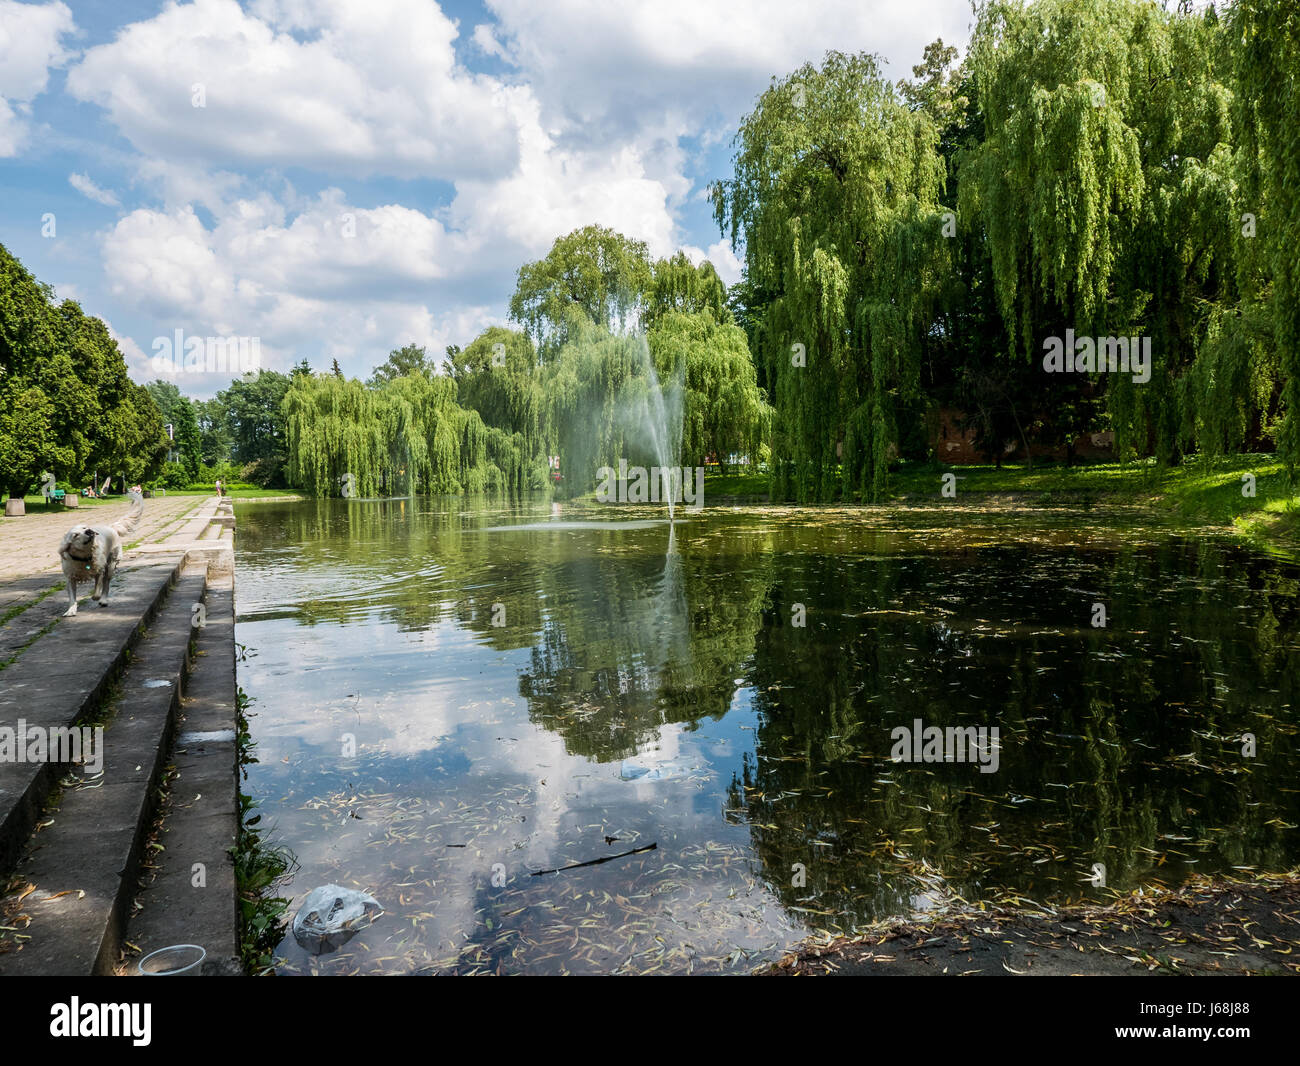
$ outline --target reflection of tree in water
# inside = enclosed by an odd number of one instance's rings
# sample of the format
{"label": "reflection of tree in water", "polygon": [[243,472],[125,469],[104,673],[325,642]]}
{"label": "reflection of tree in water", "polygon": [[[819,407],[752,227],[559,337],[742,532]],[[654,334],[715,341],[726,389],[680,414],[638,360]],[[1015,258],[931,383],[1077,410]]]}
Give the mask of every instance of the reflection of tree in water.
{"label": "reflection of tree in water", "polygon": [[[498,650],[530,649],[530,664],[519,680],[533,720],[564,737],[567,751],[604,762],[630,757],[653,741],[659,727],[727,713],[738,670],[751,654],[773,563],[769,538],[736,530],[699,534],[691,522],[633,530],[485,532],[484,526],[537,515],[509,509],[488,515],[437,499],[358,504],[321,500],[296,508],[254,511],[241,526],[241,546],[254,554],[294,543],[295,565],[321,577],[320,594],[294,606],[304,624],[347,624],[369,611],[406,632],[426,631],[450,620]],[[493,625],[495,606],[503,608],[505,626]]]}
{"label": "reflection of tree in water", "polygon": [[[1104,862],[1112,889],[1155,879],[1177,882],[1188,869],[1287,868],[1298,854],[1285,827],[1300,821],[1300,804],[1288,785],[1295,719],[1298,654],[1276,638],[1297,625],[1296,582],[1257,560],[1220,550],[1173,545],[1163,549],[1070,555],[987,550],[888,563],[829,557],[804,558],[782,572],[756,644],[754,673],[761,712],[756,758],[732,784],[729,808],[746,814],[768,878],[786,905],[857,919],[900,913],[950,892],[972,900],[1005,889],[1033,899],[1078,897],[1093,862]],[[992,775],[966,764],[893,764],[889,730],[919,718],[927,725],[1000,727],[1001,769]],[[1110,628],[1093,630],[1087,623],[1092,602],[1108,603]],[[813,603],[806,630],[789,626],[791,602]],[[1260,759],[1241,758],[1239,736],[1248,730],[1259,736]],[[792,884],[795,863],[806,866],[807,886]]]}
{"label": "reflection of tree in water", "polygon": [[[1296,572],[1213,542],[1162,542],[1160,547],[969,547],[949,537],[943,551],[889,556],[917,544],[917,534],[889,535],[805,516],[717,517],[679,527],[680,554],[664,563],[665,531],[486,534],[478,527],[510,516],[466,517],[456,504],[416,521],[394,522],[393,503],[360,507],[322,501],[241,521],[241,547],[275,554],[289,542],[301,566],[328,575],[337,592],[297,606],[307,621],[346,623],[359,611],[373,611],[411,632],[453,621],[495,649],[530,649],[520,683],[532,720],[563,737],[567,751],[603,762],[628,757],[652,743],[660,726],[725,715],[742,671],[751,679],[758,718],[755,753],[732,786],[727,817],[747,820],[764,872],[788,907],[859,918],[898,913],[950,893],[987,899],[1001,888],[1038,900],[1082,895],[1092,863],[1104,862],[1112,888],[1237,865],[1282,870],[1298,857],[1287,827],[1300,821],[1293,777],[1298,691]],[[1000,727],[1000,772],[982,775],[972,764],[897,765],[889,762],[890,730],[919,718],[927,725]],[[1239,737],[1248,731],[1257,737],[1259,757],[1243,759]],[[1107,605],[1108,627],[1091,628],[1092,604]],[[807,628],[790,625],[794,604],[807,607]],[[791,885],[794,863],[807,866],[807,886]],[[506,626],[491,625],[493,603],[505,604]]]}
{"label": "reflection of tree in water", "polygon": [[582,560],[587,573],[560,575],[562,588],[575,591],[581,602],[547,612],[529,669],[521,679],[521,693],[530,700],[529,717],[564,736],[567,751],[603,761],[629,757],[650,743],[661,725],[724,716],[730,705],[736,669],[749,657],[767,590],[766,566],[746,576],[718,570],[718,556],[730,546],[712,537],[697,547],[684,530],[680,548],[661,557],[629,560],[604,556]]}

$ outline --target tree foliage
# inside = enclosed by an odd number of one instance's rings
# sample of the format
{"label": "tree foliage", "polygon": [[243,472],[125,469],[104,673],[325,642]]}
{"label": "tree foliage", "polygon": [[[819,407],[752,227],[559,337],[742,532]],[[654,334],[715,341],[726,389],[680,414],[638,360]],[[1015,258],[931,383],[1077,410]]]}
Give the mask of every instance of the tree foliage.
{"label": "tree foliage", "polygon": [[23,495],[46,470],[65,482],[88,481],[97,471],[134,480],[147,478],[157,471],[165,459],[167,445],[161,417],[147,389],[130,381],[125,360],[102,320],[85,315],[75,300],[54,304],[52,290],[38,281],[0,244],[0,482],[13,495]]}
{"label": "tree foliage", "polygon": [[[1278,442],[1293,481],[1300,463],[1300,7],[1282,0],[1235,0],[1227,16],[1238,88],[1236,114],[1241,130],[1240,156],[1244,198],[1238,205],[1243,213],[1258,215],[1262,255],[1244,257],[1249,267],[1265,261],[1271,269],[1271,315],[1277,352],[1277,372],[1282,382],[1282,419]],[[1248,291],[1258,291],[1247,281]]]}
{"label": "tree foliage", "polygon": [[624,328],[641,306],[651,278],[651,265],[646,245],[606,227],[591,224],[557,239],[544,259],[523,265],[518,271],[516,289],[510,301],[510,318],[522,324],[545,357],[564,343],[583,320],[609,329]]}
{"label": "tree foliage", "polygon": [[735,176],[714,187],[716,220],[737,246],[743,243],[748,284],[772,295],[753,339],[775,410],[772,450],[774,492],[804,500],[830,500],[838,493],[878,495],[883,489],[898,404],[918,391],[921,343],[946,253],[942,244],[939,199],[944,175],[935,124],[923,111],[908,109],[882,75],[874,57],[831,52],[819,69],[809,64],[773,83],[741,126],[736,139]]}

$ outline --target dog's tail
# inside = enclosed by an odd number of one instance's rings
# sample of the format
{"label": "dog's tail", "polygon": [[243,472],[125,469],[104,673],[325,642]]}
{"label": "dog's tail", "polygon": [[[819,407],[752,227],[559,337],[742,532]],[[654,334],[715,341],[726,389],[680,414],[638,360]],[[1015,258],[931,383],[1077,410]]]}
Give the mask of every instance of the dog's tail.
{"label": "dog's tail", "polygon": [[114,524],[112,528],[120,536],[124,536],[134,530],[143,512],[143,496],[133,494],[131,507],[127,515],[120,521]]}

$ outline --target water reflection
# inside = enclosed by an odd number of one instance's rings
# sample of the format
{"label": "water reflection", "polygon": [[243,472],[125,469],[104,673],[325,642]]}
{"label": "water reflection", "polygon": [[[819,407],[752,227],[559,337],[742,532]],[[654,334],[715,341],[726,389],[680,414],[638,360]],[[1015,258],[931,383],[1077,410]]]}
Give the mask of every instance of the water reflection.
{"label": "water reflection", "polygon": [[[1228,545],[1076,516],[956,525],[944,514],[768,509],[701,513],[674,527],[601,508],[473,505],[422,499],[361,504],[321,501],[240,507],[237,639],[251,649],[239,681],[255,697],[260,758],[249,783],[301,860],[294,894],[331,881],[375,894],[389,914],[336,955],[313,961],[288,940],[286,972],[666,971],[747,969],[812,928],[843,929],[955,900],[1020,898],[1059,903],[1236,866],[1283,870],[1296,862],[1296,571]],[[893,764],[889,730],[914,723],[1001,729],[1000,771],[983,775],[970,763]],[[531,874],[652,844],[657,850],[542,878]],[[1105,864],[1108,890],[1089,883],[1095,863]],[[1093,627],[1096,603],[1106,606],[1106,627]]]}

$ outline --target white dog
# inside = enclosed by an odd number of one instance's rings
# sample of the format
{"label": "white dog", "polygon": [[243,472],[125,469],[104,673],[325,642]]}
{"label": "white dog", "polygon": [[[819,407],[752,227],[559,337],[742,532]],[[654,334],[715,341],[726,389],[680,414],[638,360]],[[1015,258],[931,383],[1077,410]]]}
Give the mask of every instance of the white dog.
{"label": "white dog", "polygon": [[134,529],[143,511],[142,495],[131,493],[132,505],[125,518],[111,526],[75,526],[64,535],[59,552],[67,585],[69,605],[63,617],[75,616],[77,612],[77,585],[79,581],[94,580],[93,599],[103,606],[107,606],[110,583],[121,559],[123,538]]}

